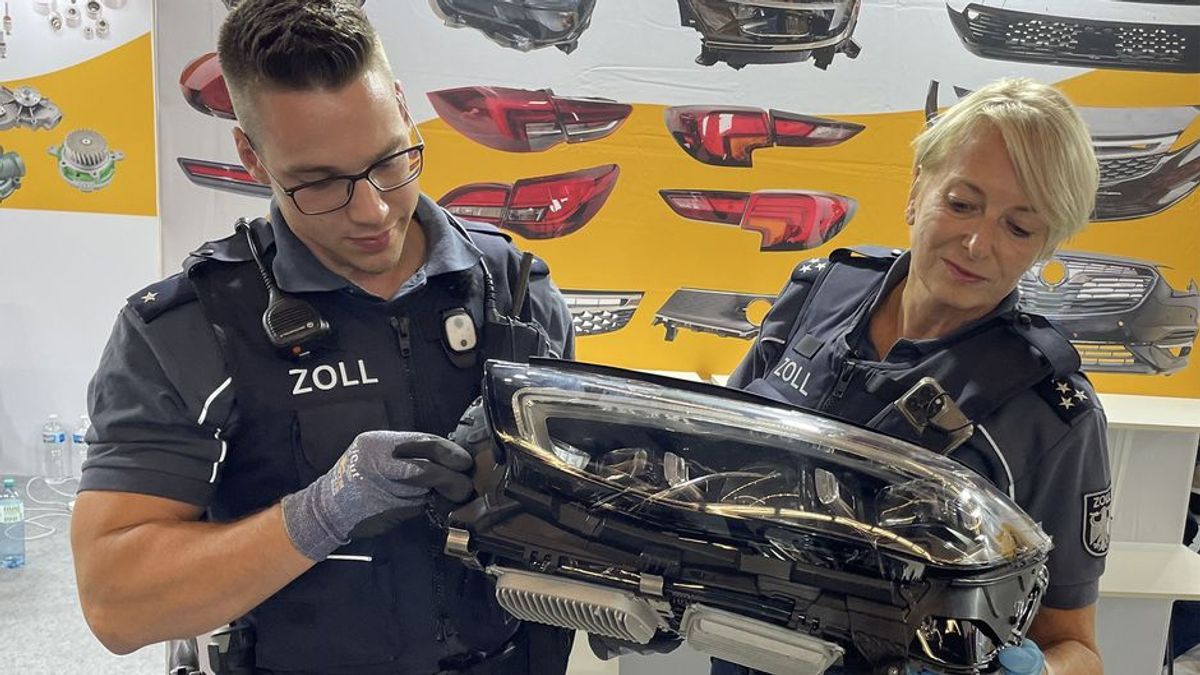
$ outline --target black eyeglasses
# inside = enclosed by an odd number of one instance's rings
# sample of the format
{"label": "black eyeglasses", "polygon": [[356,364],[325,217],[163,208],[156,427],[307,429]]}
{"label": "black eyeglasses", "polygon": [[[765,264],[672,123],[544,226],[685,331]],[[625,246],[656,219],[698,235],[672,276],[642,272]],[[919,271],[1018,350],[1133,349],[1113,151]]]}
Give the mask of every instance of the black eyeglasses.
{"label": "black eyeglasses", "polygon": [[[417,179],[423,168],[423,144],[418,133],[416,144],[387,156],[374,163],[358,174],[334,176],[306,183],[290,188],[280,187],[281,191],[291,199],[299,211],[306,215],[321,215],[341,209],[349,203],[358,182],[365,179],[379,192],[388,192],[401,188]],[[260,164],[275,181],[280,183],[260,159]]]}

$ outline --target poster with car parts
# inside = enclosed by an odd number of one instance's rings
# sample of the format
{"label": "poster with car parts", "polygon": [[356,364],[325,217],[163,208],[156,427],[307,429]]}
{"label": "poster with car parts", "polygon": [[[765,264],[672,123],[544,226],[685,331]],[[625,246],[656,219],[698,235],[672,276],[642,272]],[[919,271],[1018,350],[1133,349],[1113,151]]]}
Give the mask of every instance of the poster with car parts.
{"label": "poster with car parts", "polygon": [[151,29],[153,0],[6,0],[0,25],[0,146],[6,150],[0,162],[0,208],[156,216],[157,189]]}
{"label": "poster with car parts", "polygon": [[[864,244],[907,248],[903,209],[912,178],[910,141],[936,113],[974,88],[1003,76],[1022,76],[1058,86],[1081,109],[1102,168],[1094,221],[1055,258],[1033,268],[1019,285],[1027,304],[1054,320],[1076,345],[1098,389],[1105,392],[1200,397],[1200,368],[1192,357],[1200,311],[1200,196],[1200,8],[1189,2],[1118,0],[915,0],[898,5],[884,0],[654,0],[561,0],[535,4],[515,0],[431,0],[411,3],[366,3],[427,146],[422,191],[459,216],[494,224],[548,262],[575,318],[580,358],[629,368],[728,374],[747,350],[770,303],[798,265],[820,265],[835,248]],[[272,192],[242,168],[227,135],[236,122],[215,58],[215,30],[233,2],[191,0],[159,4],[163,32],[158,74],[165,125],[162,146],[165,258],[179,260],[201,239],[223,236],[238,215],[262,213]]]}

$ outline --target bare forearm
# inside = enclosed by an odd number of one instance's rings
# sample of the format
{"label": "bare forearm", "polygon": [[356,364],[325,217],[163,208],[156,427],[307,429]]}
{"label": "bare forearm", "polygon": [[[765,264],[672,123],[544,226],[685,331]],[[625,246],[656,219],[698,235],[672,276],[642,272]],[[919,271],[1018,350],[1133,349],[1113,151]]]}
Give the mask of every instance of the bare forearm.
{"label": "bare forearm", "polygon": [[1046,674],[1051,675],[1102,675],[1103,667],[1100,657],[1083,643],[1068,640],[1042,648],[1046,658]]}
{"label": "bare forearm", "polygon": [[284,527],[278,505],[237,522],[217,524],[182,520],[157,520],[110,532],[91,543],[84,557],[77,554],[76,569],[85,615],[94,631],[108,649],[124,653],[154,642],[201,634],[243,615],[312,566],[313,562],[294,549]]}

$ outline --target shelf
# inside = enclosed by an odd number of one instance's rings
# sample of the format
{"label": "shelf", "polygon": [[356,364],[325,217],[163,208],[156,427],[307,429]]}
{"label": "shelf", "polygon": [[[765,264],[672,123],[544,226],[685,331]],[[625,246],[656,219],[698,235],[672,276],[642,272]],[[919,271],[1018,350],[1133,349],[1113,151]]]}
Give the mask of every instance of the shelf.
{"label": "shelf", "polygon": [[1113,542],[1106,561],[1106,571],[1100,582],[1100,594],[1102,598],[1130,598],[1200,600],[1200,555],[1179,544],[1163,544],[1128,542]]}
{"label": "shelf", "polygon": [[1191,431],[1200,430],[1200,399],[1100,393],[1099,397],[1106,414],[1110,427],[1151,429],[1166,431]]}

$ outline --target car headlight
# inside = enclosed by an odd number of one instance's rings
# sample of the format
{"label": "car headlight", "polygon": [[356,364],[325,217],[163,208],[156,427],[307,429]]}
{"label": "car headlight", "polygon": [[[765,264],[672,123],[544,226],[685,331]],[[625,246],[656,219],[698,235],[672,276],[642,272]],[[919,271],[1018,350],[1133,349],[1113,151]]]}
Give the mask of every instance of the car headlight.
{"label": "car headlight", "polygon": [[453,27],[474,27],[494,41],[506,47],[525,51],[553,45],[567,54],[575,49],[579,38],[589,24],[596,0],[430,0],[433,10],[445,20],[446,24]]}
{"label": "car headlight", "polygon": [[679,0],[682,23],[701,32],[703,36],[703,49],[696,61],[702,65],[711,65],[722,60],[737,69],[751,63],[768,63],[807,60],[812,54],[818,67],[826,68],[835,53],[841,52],[852,58],[857,56],[859,47],[850,40],[857,18],[859,0]]}
{"label": "car headlight", "polygon": [[[1020,639],[1044,590],[1049,538],[1010,500],[971,471],[942,456],[874,432],[738,392],[580,364],[521,365],[490,362],[484,379],[488,416],[499,441],[493,469],[479,471],[480,499],[452,515],[453,552],[499,576],[536,573],[596,586],[593,607],[614,617],[608,635],[644,641],[657,625],[693,637],[698,648],[772,673],[780,652],[736,650],[707,630],[717,625],[759,636],[755,644],[784,644],[821,662],[844,651],[847,664],[925,661],[947,672],[986,665],[1000,646]],[[506,581],[508,608],[524,619],[590,629],[567,618],[580,597],[532,597]],[[872,624],[865,616],[888,617]]]}

